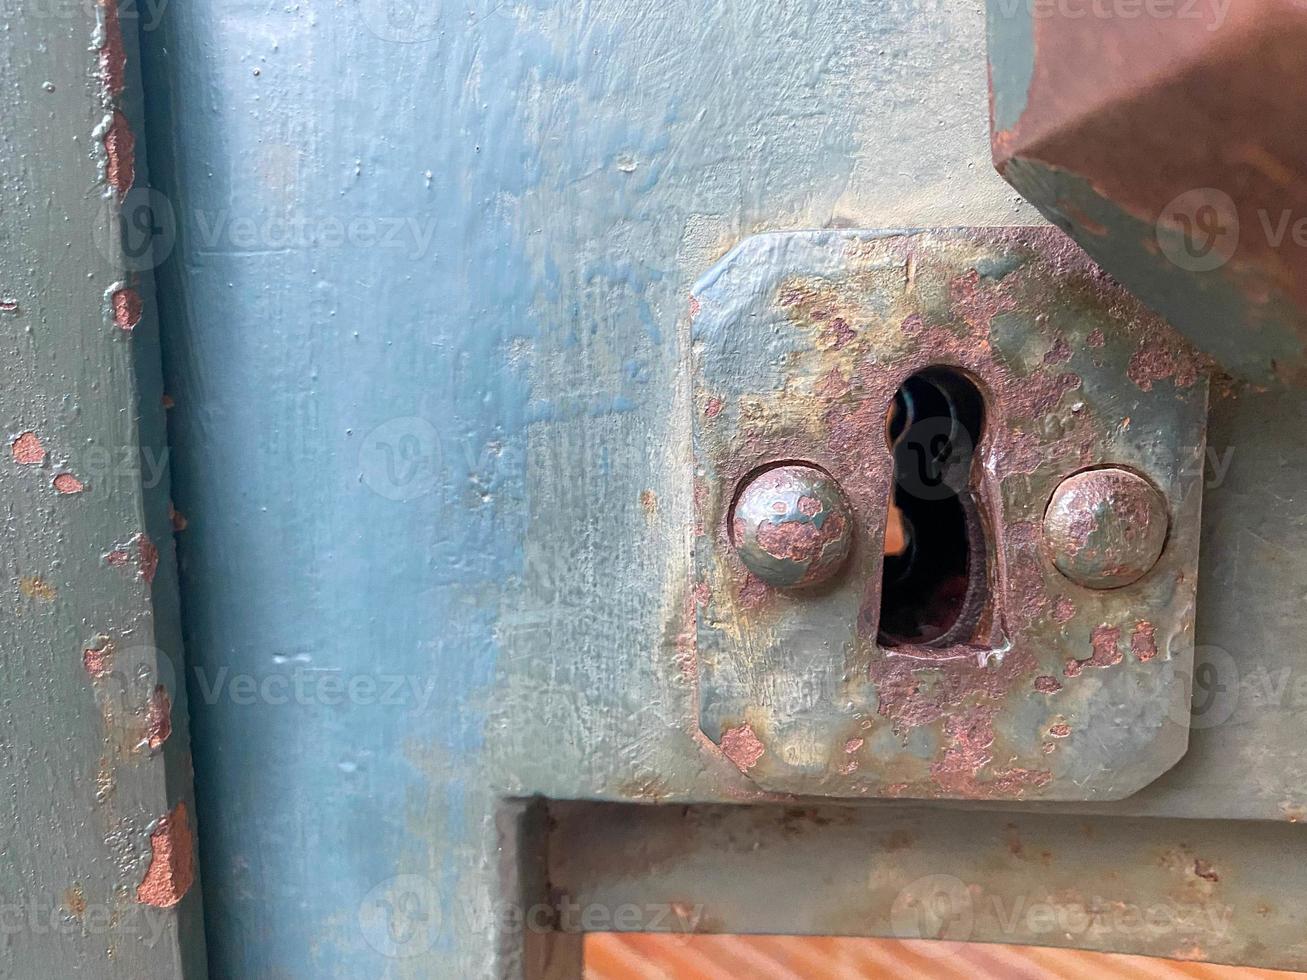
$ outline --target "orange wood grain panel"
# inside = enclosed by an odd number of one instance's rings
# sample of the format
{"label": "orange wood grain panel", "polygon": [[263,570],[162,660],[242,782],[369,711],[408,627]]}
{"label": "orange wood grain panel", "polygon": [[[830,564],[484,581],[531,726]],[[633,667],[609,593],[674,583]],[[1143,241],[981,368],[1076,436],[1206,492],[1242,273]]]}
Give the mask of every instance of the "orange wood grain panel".
{"label": "orange wood grain panel", "polygon": [[1099,980],[1104,977],[1145,980],[1300,980],[1307,974],[1058,949],[977,944],[948,947],[948,955],[941,956],[930,943],[826,937],[669,935],[665,934],[591,934],[585,940],[585,980],[861,980],[991,980]]}

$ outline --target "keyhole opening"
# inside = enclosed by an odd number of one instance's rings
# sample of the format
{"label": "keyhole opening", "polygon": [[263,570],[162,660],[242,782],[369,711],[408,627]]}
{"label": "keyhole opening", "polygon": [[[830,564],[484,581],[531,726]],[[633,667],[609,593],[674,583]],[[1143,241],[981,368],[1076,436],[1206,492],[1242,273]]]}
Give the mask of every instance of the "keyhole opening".
{"label": "keyhole opening", "polygon": [[984,423],[984,399],[974,383],[960,372],[946,368],[928,368],[907,379],[897,393],[886,420],[886,435],[893,456],[894,474],[885,538],[879,641],[884,647],[918,646],[945,647],[973,639],[986,602],[985,533],[973,487]]}

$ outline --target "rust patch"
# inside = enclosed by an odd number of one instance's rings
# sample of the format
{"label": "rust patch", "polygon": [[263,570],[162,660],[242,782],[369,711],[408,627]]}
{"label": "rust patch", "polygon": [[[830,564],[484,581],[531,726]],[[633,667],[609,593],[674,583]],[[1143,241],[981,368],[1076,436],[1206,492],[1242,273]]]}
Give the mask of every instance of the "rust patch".
{"label": "rust patch", "polygon": [[1059,336],[1055,341],[1053,345],[1044,355],[1043,362],[1048,365],[1062,364],[1067,362],[1071,359],[1072,351],[1065,337]]}
{"label": "rust patch", "polygon": [[1041,675],[1035,679],[1034,686],[1035,690],[1041,693],[1050,694],[1056,693],[1062,690],[1063,686],[1054,676],[1048,675]]}
{"label": "rust patch", "polygon": [[1056,601],[1054,605],[1053,616],[1055,621],[1063,625],[1070,621],[1075,616],[1076,608],[1072,600],[1065,596],[1061,596]]}
{"label": "rust patch", "polygon": [[1084,660],[1072,659],[1067,662],[1064,672],[1067,677],[1078,677],[1086,667],[1098,668],[1107,668],[1121,663],[1124,658],[1119,646],[1121,632],[1120,628],[1101,625],[1093,630],[1091,636],[1092,655]]}
{"label": "rust patch", "polygon": [[1150,391],[1156,382],[1171,379],[1178,389],[1192,386],[1201,374],[1213,368],[1193,351],[1185,346],[1168,343],[1164,337],[1150,337],[1145,339],[1132,357],[1127,370],[1128,378],[1143,391]]}
{"label": "rust patch", "polygon": [[94,679],[101,679],[109,674],[113,665],[114,645],[107,637],[100,638],[95,645],[83,650],[83,666],[89,676]]}
{"label": "rust patch", "polygon": [[1152,623],[1145,621],[1139,621],[1135,626],[1131,636],[1130,644],[1132,652],[1139,662],[1147,662],[1153,660],[1157,654],[1155,635],[1155,627]]}
{"label": "rust patch", "polygon": [[98,5],[103,13],[102,20],[103,41],[99,50],[100,75],[106,92],[111,98],[116,98],[124,92],[125,84],[126,55],[118,8],[117,0],[98,0]]}
{"label": "rust patch", "polygon": [[81,493],[85,488],[84,484],[73,474],[65,472],[57,475],[53,481],[53,487],[59,494],[66,495]]}
{"label": "rust patch", "polygon": [[188,526],[188,520],[182,513],[176,510],[172,500],[169,503],[169,518],[173,531],[179,533],[186,530]]}
{"label": "rust patch", "polygon": [[39,576],[26,576],[19,579],[19,588],[21,593],[28,598],[48,602],[54,601],[58,594],[54,587]]}
{"label": "rust patch", "polygon": [[0,312],[7,313],[15,313],[19,311],[20,305],[18,299],[11,297],[0,297]]}
{"label": "rust patch", "polygon": [[29,431],[21,434],[11,443],[11,450],[14,460],[20,465],[40,465],[45,461],[46,453],[41,441],[34,432]]}
{"label": "rust patch", "polygon": [[108,182],[121,200],[133,186],[135,179],[135,166],[134,161],[135,139],[128,120],[120,111],[114,110],[111,124],[105,134],[103,140],[107,164],[106,174]]}
{"label": "rust patch", "polygon": [[754,732],[751,726],[746,724],[723,731],[721,741],[721,750],[741,771],[746,773],[753,768],[765,753],[765,748]]}
{"label": "rust patch", "polygon": [[1059,722],[1049,727],[1049,735],[1054,738],[1064,738],[1069,737],[1072,731],[1070,725],[1064,722]]}
{"label": "rust patch", "polygon": [[143,313],[143,301],[137,290],[130,287],[125,287],[115,291],[111,297],[114,321],[118,328],[128,333],[132,332],[141,320]]}
{"label": "rust patch", "polygon": [[940,791],[967,798],[1010,797],[1022,795],[1024,789],[1043,787],[1053,778],[1050,771],[1019,768],[993,768],[991,778],[982,780],[979,774],[992,763],[995,737],[993,723],[994,707],[980,707],[952,714],[945,721],[944,732],[950,743],[940,759],[931,764],[931,776]]}
{"label": "rust patch", "polygon": [[172,706],[168,693],[163,685],[157,685],[150,699],[147,716],[145,740],[152,751],[161,747],[171,734],[172,730],[171,716]]}
{"label": "rust patch", "polygon": [[707,418],[715,418],[722,410],[724,406],[723,398],[713,396],[707,399],[704,410],[704,413]]}
{"label": "rust patch", "polygon": [[1196,876],[1210,882],[1215,883],[1220,882],[1220,876],[1208,861],[1200,859],[1196,859],[1194,863],[1194,867],[1193,871]]}
{"label": "rust patch", "polygon": [[83,889],[80,883],[76,883],[65,891],[63,898],[63,906],[74,918],[81,920],[84,916],[87,909],[87,903]]}
{"label": "rust patch", "polygon": [[648,517],[656,514],[658,505],[656,494],[650,489],[645,489],[640,493],[639,500],[642,508]]}
{"label": "rust patch", "polygon": [[171,908],[178,904],[194,882],[194,847],[186,804],[180,801],[168,814],[161,818],[150,836],[151,860],[145,876],[136,891],[137,902],[159,908]]}

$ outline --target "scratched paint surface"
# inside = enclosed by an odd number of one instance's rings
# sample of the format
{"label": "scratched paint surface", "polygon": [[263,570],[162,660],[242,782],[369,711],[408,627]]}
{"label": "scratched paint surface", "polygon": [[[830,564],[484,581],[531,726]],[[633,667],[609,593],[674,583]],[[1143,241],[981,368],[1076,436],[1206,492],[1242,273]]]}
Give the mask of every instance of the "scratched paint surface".
{"label": "scratched paint surface", "polygon": [[[147,31],[150,161],[178,216],[177,242],[161,274],[178,509],[188,518],[181,557],[198,752],[200,846],[213,970],[218,976],[474,976],[516,968],[491,903],[508,888],[494,809],[511,794],[666,801],[757,797],[757,789],[697,734],[695,691],[680,667],[690,583],[689,297],[694,281],[749,234],[804,228],[1029,224],[1036,217],[990,170],[984,110],[983,14],[979,4],[625,2],[416,5],[405,12],[373,0],[285,6],[194,0],[166,5],[157,31]],[[1248,556],[1265,547],[1296,571],[1305,509],[1275,478],[1281,459],[1301,453],[1291,429],[1259,424],[1272,409],[1301,414],[1298,402],[1219,405],[1220,448],[1240,446],[1223,495],[1206,501],[1218,557],[1238,539],[1242,563],[1215,564],[1218,643],[1249,645],[1273,667],[1290,662],[1292,644],[1269,633],[1294,620],[1292,575],[1259,584],[1248,613],[1231,594],[1257,577]],[[1273,819],[1297,812],[1307,761],[1291,754],[1271,765],[1248,746],[1292,729],[1292,718],[1259,715],[1196,744],[1177,772],[1124,807],[1160,814],[1206,811]]]}
{"label": "scratched paint surface", "polygon": [[193,849],[195,830],[185,689],[179,687],[180,623],[171,533],[153,280],[118,234],[132,216],[130,188],[149,174],[135,150],[141,124],[135,23],[124,28],[115,9],[94,3],[6,9],[0,36],[5,132],[0,146],[0,493],[6,519],[0,524],[0,932],[0,977],[202,978],[205,954]]}

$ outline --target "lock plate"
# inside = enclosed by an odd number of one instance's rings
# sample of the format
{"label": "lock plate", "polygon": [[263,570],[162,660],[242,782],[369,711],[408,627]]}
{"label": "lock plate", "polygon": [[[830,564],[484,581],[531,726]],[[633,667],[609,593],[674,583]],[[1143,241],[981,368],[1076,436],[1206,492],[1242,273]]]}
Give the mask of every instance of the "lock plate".
{"label": "lock plate", "polygon": [[[1148,784],[1181,759],[1188,744],[1196,579],[1210,365],[1172,329],[1107,277],[1060,231],[1040,228],[885,232],[827,231],[762,235],[744,241],[699,282],[692,301],[696,660],[701,730],[750,779],[765,791],[814,796],[1074,800],[1123,798]],[[911,476],[896,471],[886,425],[897,392],[909,376],[944,367],[974,383],[985,403],[969,484],[982,610],[966,636],[941,645],[883,643],[879,637],[886,527],[895,486]],[[852,527],[849,556],[835,578],[814,588],[774,588],[747,570],[733,540],[732,505],[752,477],[779,463],[804,463],[830,475],[847,501]],[[1088,561],[1110,566],[1122,533],[1131,547],[1138,521],[1127,509],[1109,529],[1092,499],[1084,522],[1063,520],[1046,533],[1045,513],[1067,478],[1108,466],[1153,493],[1166,527],[1160,558],[1125,587],[1101,587],[1131,577],[1109,566],[1097,588],[1081,585],[1065,572]]]}

